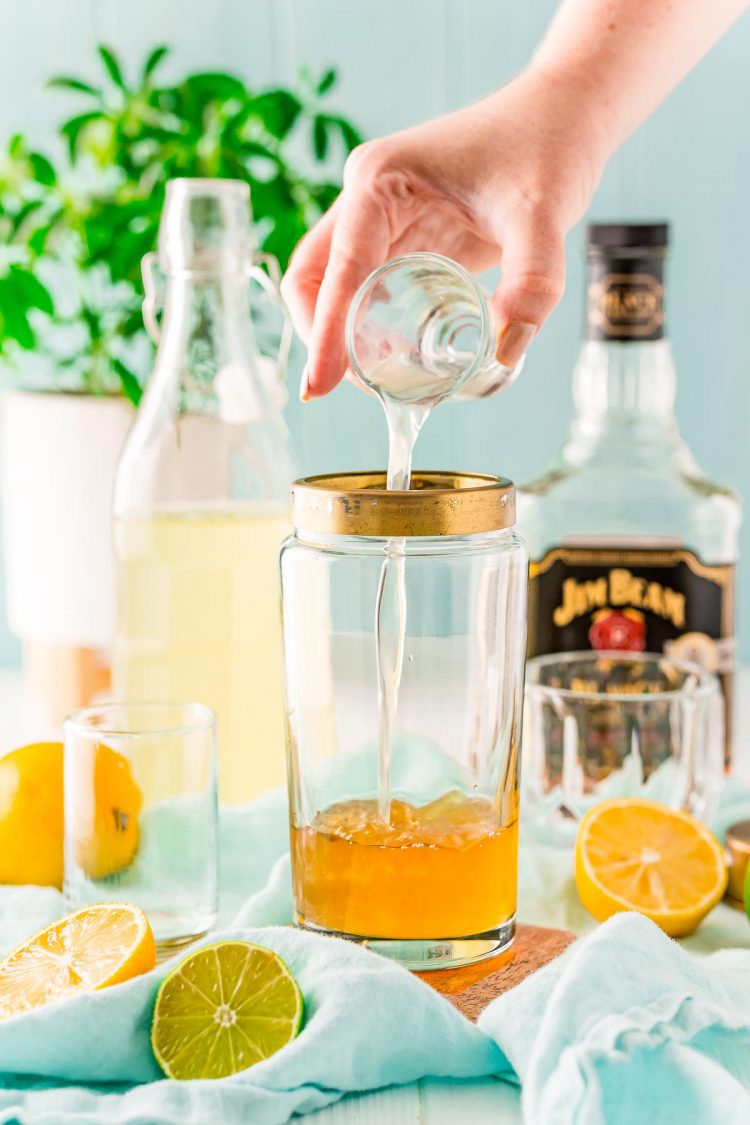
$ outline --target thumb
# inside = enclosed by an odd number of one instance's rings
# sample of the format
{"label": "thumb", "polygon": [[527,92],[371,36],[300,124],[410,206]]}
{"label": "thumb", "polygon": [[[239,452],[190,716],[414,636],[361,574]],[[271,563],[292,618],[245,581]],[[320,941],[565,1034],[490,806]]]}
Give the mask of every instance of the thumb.
{"label": "thumb", "polygon": [[564,290],[565,274],[564,237],[551,223],[528,222],[511,224],[504,233],[502,256],[502,277],[492,301],[498,327],[497,359],[510,368],[517,364],[547,317],[559,301]]}

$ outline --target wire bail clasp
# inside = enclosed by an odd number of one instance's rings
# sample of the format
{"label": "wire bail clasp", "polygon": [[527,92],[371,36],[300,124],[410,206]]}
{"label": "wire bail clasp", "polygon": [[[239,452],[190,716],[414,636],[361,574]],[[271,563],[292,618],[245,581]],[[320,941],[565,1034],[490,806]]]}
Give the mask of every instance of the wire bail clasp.
{"label": "wire bail clasp", "polygon": [[[276,355],[265,357],[274,365],[276,381],[284,386],[293,337],[293,327],[290,315],[281,293],[281,272],[276,256],[263,252],[255,252],[245,275],[260,287],[281,315],[282,323]],[[160,339],[160,314],[163,310],[166,285],[166,275],[160,264],[160,257],[158,251],[151,251],[142,258],[141,268],[144,291],[142,310],[144,325],[152,342],[158,346]]]}

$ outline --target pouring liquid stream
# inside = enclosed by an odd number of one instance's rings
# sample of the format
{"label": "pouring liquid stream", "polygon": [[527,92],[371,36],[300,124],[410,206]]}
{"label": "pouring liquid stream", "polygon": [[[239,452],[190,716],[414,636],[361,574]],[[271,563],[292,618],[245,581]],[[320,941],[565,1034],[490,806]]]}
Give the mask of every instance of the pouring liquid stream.
{"label": "pouring liquid stream", "polygon": [[[375,393],[385,409],[389,435],[387,489],[406,490],[410,489],[412,455],[416,439],[433,407],[447,397],[476,399],[495,394],[516,379],[523,363],[509,369],[495,360],[495,326],[488,294],[455,263],[439,255],[415,254],[395,259],[370,275],[353,300],[347,319],[347,347],[353,370],[366,389]],[[406,572],[406,539],[388,538],[377,590],[375,624],[378,713],[377,807],[378,817],[387,825],[391,822],[392,758],[404,660],[407,617]]]}
{"label": "pouring liquid stream", "polygon": [[[391,758],[404,658],[407,613],[405,539],[391,537],[387,542],[385,559],[382,566],[376,601],[376,661],[378,684],[378,811],[382,821],[390,822],[391,800]],[[372,374],[372,382],[377,386],[386,414],[389,437],[387,484],[388,490],[406,490],[410,488],[413,449],[418,435],[440,393],[433,401],[408,402],[409,388],[413,389],[415,370],[424,378],[429,374],[397,359],[390,359],[383,362]]]}

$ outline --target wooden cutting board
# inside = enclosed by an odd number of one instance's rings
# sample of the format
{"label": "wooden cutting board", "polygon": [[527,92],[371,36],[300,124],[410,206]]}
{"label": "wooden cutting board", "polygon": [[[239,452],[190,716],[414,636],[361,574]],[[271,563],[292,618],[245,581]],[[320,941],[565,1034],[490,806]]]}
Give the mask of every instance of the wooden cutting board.
{"label": "wooden cutting board", "polygon": [[512,949],[499,955],[463,968],[435,970],[415,974],[443,995],[468,1018],[475,1022],[486,1006],[499,995],[518,984],[526,977],[559,956],[574,941],[574,935],[567,931],[519,924]]}

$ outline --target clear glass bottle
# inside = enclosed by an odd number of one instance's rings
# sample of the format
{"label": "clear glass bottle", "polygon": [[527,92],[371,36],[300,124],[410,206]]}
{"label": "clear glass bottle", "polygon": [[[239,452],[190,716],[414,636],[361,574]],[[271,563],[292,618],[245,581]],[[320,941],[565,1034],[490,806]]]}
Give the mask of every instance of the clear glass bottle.
{"label": "clear glass bottle", "polygon": [[[203,702],[219,716],[220,790],[222,801],[241,802],[284,780],[284,748],[281,640],[278,600],[278,550],[289,528],[286,513],[293,463],[279,405],[271,400],[251,322],[249,285],[252,278],[275,298],[275,286],[258,266],[250,218],[248,185],[230,180],[176,180],[170,183],[160,226],[158,263],[167,283],[155,369],[126,442],[117,473],[114,499],[118,603],[113,675],[116,695],[125,701]],[[143,308],[147,324],[155,327],[153,274],[144,261],[147,298]]]}
{"label": "clear glass bottle", "polygon": [[736,494],[706,480],[678,431],[674,417],[675,373],[670,345],[664,334],[664,268],[668,230],[666,224],[592,224],[587,231],[588,288],[586,337],[574,373],[575,418],[568,438],[551,470],[519,491],[519,528],[530,550],[529,654],[533,655],[589,649],[669,652],[672,656],[694,660],[721,674],[729,704],[734,653],[734,577],[741,509]]}

